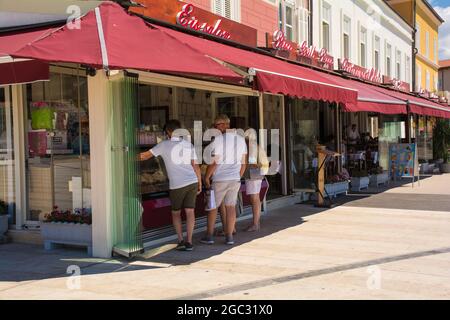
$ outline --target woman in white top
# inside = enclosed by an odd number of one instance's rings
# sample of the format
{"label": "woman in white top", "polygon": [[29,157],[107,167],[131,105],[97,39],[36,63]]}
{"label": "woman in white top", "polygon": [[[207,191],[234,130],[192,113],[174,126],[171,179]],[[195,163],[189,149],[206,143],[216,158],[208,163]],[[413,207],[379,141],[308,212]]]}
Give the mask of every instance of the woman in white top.
{"label": "woman in white top", "polygon": [[249,232],[254,231],[258,231],[260,228],[261,205],[260,194],[262,182],[269,168],[269,163],[266,152],[256,142],[256,132],[253,128],[246,130],[246,140],[248,147],[247,161],[248,165],[245,175],[244,174],[245,180],[246,194],[250,197],[250,201],[252,206],[253,218],[253,224],[249,226],[244,230]]}

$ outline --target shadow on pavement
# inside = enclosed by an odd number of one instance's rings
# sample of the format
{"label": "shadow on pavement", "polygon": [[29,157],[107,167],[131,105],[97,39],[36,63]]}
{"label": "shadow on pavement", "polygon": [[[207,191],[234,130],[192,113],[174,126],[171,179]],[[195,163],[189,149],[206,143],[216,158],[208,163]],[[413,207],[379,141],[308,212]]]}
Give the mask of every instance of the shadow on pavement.
{"label": "shadow on pavement", "polygon": [[305,222],[304,217],[322,212],[329,209],[321,209],[308,206],[297,205],[291,208],[286,212],[282,210],[277,210],[261,217],[261,227],[259,231],[255,232],[247,232],[243,230],[249,225],[251,220],[242,221],[236,224],[236,229],[237,233],[234,237],[235,244],[233,246],[225,245],[225,237],[214,237],[215,244],[211,245],[206,245],[199,242],[204,233],[196,234],[193,240],[195,249],[191,252],[182,252],[174,250],[170,250],[153,256],[143,260],[162,263],[168,263],[174,265],[187,265],[219,255],[238,246],[270,235],[282,230],[301,225]]}
{"label": "shadow on pavement", "polygon": [[82,275],[141,270],[147,269],[162,268],[159,266],[130,264],[130,261],[123,259],[103,259],[90,257],[85,253],[85,249],[76,249],[67,247],[50,251],[43,250],[43,246],[13,243],[0,245],[0,282],[4,281],[13,282],[29,281],[65,277],[72,275],[72,272],[68,273],[68,266],[78,266]]}

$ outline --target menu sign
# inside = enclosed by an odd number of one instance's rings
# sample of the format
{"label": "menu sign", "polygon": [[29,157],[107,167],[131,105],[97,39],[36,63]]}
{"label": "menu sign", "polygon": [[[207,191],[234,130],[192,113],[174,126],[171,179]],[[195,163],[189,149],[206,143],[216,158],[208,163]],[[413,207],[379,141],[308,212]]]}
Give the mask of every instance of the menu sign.
{"label": "menu sign", "polygon": [[410,84],[403,81],[397,79],[393,79],[387,76],[383,76],[383,84],[388,85],[397,90],[410,93]]}
{"label": "menu sign", "polygon": [[208,34],[252,47],[257,47],[257,30],[248,26],[238,23],[234,21],[214,14],[206,10],[196,7],[189,3],[178,0],[134,0],[145,7],[130,7],[128,10],[154,19],[181,26],[188,29]]}
{"label": "menu sign", "polygon": [[347,73],[353,76],[363,80],[375,83],[383,83],[383,79],[381,73],[377,70],[373,68],[368,69],[354,64],[347,59],[342,59],[344,60],[338,59],[338,65],[339,71]]}
{"label": "menu sign", "polygon": [[418,167],[417,160],[416,146],[413,142],[412,144],[389,144],[389,170],[391,177],[397,178],[408,177],[414,177],[418,174],[417,171]]}
{"label": "menu sign", "polygon": [[281,30],[277,30],[271,35],[266,32],[266,41],[267,47],[272,49],[273,52],[277,55],[288,59],[297,61],[329,70],[334,70],[334,59],[325,48],[318,49],[314,46],[309,46],[307,42],[305,41],[300,44],[287,40],[284,34]]}

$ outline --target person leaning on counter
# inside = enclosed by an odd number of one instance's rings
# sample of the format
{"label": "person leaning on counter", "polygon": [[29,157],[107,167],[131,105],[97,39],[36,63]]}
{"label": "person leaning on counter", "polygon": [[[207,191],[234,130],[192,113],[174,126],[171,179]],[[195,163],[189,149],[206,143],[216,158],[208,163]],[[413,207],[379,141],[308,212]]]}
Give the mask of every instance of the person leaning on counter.
{"label": "person leaning on counter", "polygon": [[[181,123],[177,120],[169,120],[165,125],[164,130],[170,139],[161,142],[150,150],[140,153],[140,160],[143,161],[156,157],[161,156],[165,165],[169,181],[169,186],[170,190],[169,194],[172,208],[172,221],[178,237],[178,241],[177,250],[188,251],[193,251],[192,239],[195,222],[195,208],[197,195],[201,193],[202,189],[201,174],[199,165],[195,162],[197,158],[194,147],[192,144],[176,134],[176,129],[181,129]],[[183,208],[186,214],[187,236],[185,241],[183,237],[181,214]],[[176,157],[173,155],[181,155]]]}

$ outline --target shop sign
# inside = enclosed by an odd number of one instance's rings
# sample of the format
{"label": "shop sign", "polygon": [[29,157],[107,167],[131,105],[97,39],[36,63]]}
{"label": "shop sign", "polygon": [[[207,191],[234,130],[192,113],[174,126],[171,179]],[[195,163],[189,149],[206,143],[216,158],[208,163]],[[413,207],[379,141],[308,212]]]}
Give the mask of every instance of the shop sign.
{"label": "shop sign", "polygon": [[334,59],[325,48],[319,50],[314,46],[309,46],[307,42],[305,41],[300,44],[287,40],[284,34],[281,30],[277,30],[271,35],[267,33],[266,38],[267,47],[271,49],[277,55],[288,59],[297,61],[329,70],[334,70]]}
{"label": "shop sign", "polygon": [[178,0],[134,0],[145,7],[129,7],[130,11],[150,18],[172,24],[181,26],[188,29],[204,33],[245,45],[253,47],[257,47],[257,30],[253,28],[215,14],[197,7],[192,4]]}
{"label": "shop sign", "polygon": [[198,31],[204,32],[219,37],[230,40],[232,35],[228,32],[219,28],[221,27],[222,19],[217,20],[214,25],[210,25],[206,22],[202,22],[197,19],[194,15],[194,6],[191,4],[185,4],[182,8],[182,10],[177,14],[176,19],[177,24],[182,26],[188,28]]}
{"label": "shop sign", "polygon": [[338,59],[338,65],[339,71],[347,73],[357,78],[367,81],[375,83],[382,83],[383,79],[381,73],[377,70],[373,68],[368,69],[354,64],[347,59],[342,59],[344,60]]}
{"label": "shop sign", "polygon": [[410,84],[400,80],[394,78],[394,79],[391,78],[387,76],[383,76],[383,84],[388,85],[397,90],[409,93],[410,91]]}

